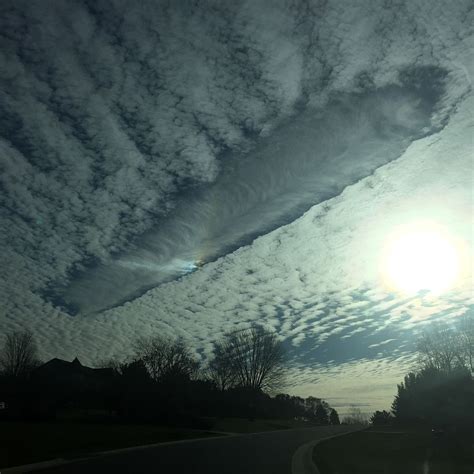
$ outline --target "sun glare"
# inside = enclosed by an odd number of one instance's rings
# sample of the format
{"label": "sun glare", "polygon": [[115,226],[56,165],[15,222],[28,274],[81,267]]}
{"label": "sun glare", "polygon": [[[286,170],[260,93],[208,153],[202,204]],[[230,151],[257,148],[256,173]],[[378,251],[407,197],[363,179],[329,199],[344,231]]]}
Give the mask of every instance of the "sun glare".
{"label": "sun glare", "polygon": [[425,226],[415,226],[398,232],[390,239],[384,253],[383,266],[384,280],[392,289],[411,294],[424,290],[437,294],[444,292],[454,286],[459,274],[459,253],[453,240],[445,233],[433,227]]}

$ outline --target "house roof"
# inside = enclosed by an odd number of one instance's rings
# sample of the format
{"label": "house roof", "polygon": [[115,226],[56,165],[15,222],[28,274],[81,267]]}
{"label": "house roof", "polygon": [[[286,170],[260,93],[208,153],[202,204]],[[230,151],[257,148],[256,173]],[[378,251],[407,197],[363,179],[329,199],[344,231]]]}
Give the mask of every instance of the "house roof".
{"label": "house roof", "polygon": [[82,365],[77,357],[71,362],[58,358],[54,358],[48,361],[37,368],[35,372],[38,374],[49,374],[71,376],[69,375],[98,376],[114,376],[114,371],[110,368],[93,368]]}

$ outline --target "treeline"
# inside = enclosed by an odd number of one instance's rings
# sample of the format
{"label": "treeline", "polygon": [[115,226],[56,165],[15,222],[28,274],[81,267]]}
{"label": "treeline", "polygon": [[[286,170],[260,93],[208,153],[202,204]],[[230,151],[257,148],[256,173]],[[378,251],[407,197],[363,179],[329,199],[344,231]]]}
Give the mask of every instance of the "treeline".
{"label": "treeline", "polygon": [[393,402],[391,411],[376,411],[371,419],[372,424],[407,423],[428,424],[433,427],[472,431],[474,426],[474,318],[471,311],[460,318],[456,327],[433,325],[421,335],[417,343],[418,361],[416,369],[407,374],[397,388],[397,394]]}
{"label": "treeline", "polygon": [[98,368],[85,367],[77,359],[71,363],[55,359],[43,364],[38,361],[32,333],[13,333],[8,335],[0,357],[0,403],[3,395],[9,405],[10,417],[37,418],[53,418],[64,409],[95,409],[121,420],[164,423],[176,426],[190,426],[200,428],[210,428],[215,417],[228,417],[297,419],[318,425],[339,424],[338,413],[323,400],[313,397],[302,398],[285,394],[270,396],[267,391],[277,392],[283,385],[285,354],[281,343],[275,334],[259,326],[226,334],[215,346],[213,359],[203,367],[182,340],[170,340],[157,336],[139,338],[133,345],[133,355],[126,360],[115,359],[102,362]]}

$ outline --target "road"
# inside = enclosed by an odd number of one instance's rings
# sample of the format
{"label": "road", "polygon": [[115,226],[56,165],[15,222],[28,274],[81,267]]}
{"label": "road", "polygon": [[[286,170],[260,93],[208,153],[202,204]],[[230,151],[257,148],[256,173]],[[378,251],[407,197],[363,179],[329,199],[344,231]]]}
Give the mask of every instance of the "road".
{"label": "road", "polygon": [[333,426],[240,435],[164,444],[146,448],[123,451],[91,458],[74,463],[53,467],[35,472],[60,474],[65,473],[71,474],[80,473],[92,474],[109,472],[118,473],[161,473],[172,474],[176,473],[197,474],[292,474],[292,458],[298,447],[315,439],[319,439],[353,430],[346,426]]}

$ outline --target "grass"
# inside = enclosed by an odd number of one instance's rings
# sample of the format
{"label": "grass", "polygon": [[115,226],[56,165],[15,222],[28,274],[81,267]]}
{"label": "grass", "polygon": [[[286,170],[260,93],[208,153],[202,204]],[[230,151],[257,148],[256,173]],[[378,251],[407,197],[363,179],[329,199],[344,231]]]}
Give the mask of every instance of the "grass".
{"label": "grass", "polygon": [[[216,435],[216,431],[238,433],[250,433],[302,427],[308,427],[307,423],[301,421],[287,420],[268,420],[258,419],[251,421],[247,419],[233,418],[222,418],[214,420],[212,431],[202,431],[186,429],[178,429],[148,424],[144,425],[125,424],[109,421],[95,422],[91,421],[87,422],[81,421],[73,415],[63,415],[62,421],[46,422],[22,422],[4,421],[0,422],[0,468],[39,462],[59,458],[71,458],[85,456],[91,453],[128,447]],[[93,420],[95,414],[90,414]]]}
{"label": "grass", "polygon": [[37,462],[58,458],[70,458],[83,456],[94,452],[169,441],[173,441],[215,435],[211,432],[169,428],[160,426],[105,423],[55,422],[5,422],[0,422],[0,468]]}
{"label": "grass", "polygon": [[322,474],[418,474],[424,472],[423,468],[425,461],[429,459],[430,474],[444,473],[469,474],[473,472],[473,462],[470,442],[447,435],[446,439],[434,439],[429,429],[413,429],[388,428],[373,428],[339,437],[322,442],[316,446],[313,454],[315,462]]}
{"label": "grass", "polygon": [[256,419],[252,421],[244,418],[221,418],[216,420],[211,429],[218,431],[237,433],[252,433],[259,432],[280,430],[298,428],[304,428],[312,426],[307,422],[297,420],[275,419]]}

